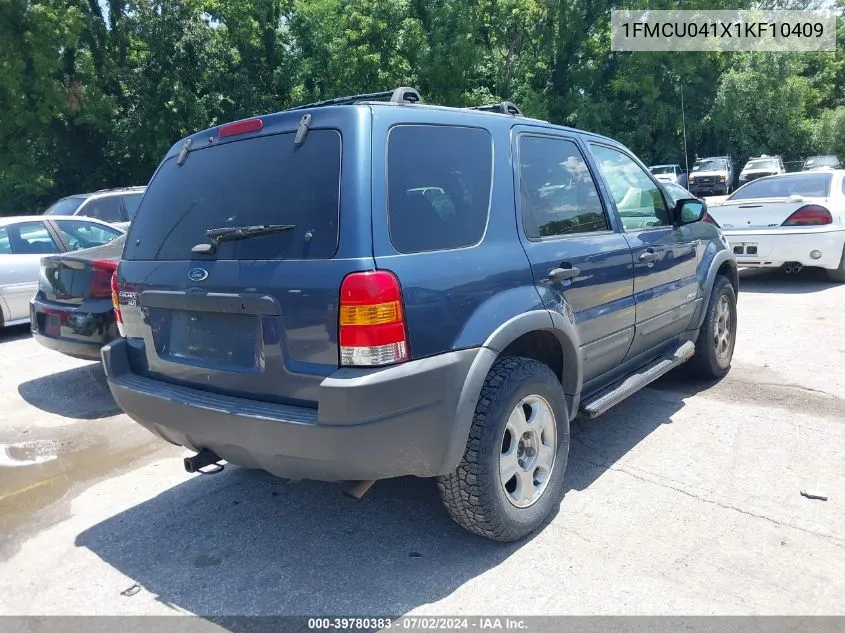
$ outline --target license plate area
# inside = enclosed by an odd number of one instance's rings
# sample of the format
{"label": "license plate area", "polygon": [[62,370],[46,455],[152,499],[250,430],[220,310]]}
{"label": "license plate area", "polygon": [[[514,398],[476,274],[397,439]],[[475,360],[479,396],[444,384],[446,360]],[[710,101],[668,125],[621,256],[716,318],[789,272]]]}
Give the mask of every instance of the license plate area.
{"label": "license plate area", "polygon": [[175,310],[170,313],[169,326],[165,332],[159,331],[156,343],[159,356],[175,362],[204,365],[220,366],[227,368],[249,370],[257,368],[257,357],[260,317],[257,315],[199,311]]}

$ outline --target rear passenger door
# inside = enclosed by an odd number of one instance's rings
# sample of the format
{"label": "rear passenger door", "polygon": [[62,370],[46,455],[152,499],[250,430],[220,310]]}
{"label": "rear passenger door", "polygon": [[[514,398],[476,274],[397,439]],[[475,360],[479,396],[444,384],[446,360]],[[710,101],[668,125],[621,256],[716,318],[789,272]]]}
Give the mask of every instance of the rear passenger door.
{"label": "rear passenger door", "polygon": [[520,238],[531,265],[534,279],[546,308],[574,318],[582,347],[584,382],[600,375],[618,365],[625,356],[633,337],[635,314],[633,298],[633,264],[629,245],[614,224],[600,197],[595,177],[584,158],[583,148],[576,137],[517,128],[514,151],[517,205],[520,219]]}
{"label": "rear passenger door", "polygon": [[661,188],[632,156],[618,148],[591,142],[590,149],[601,172],[625,231],[625,236],[632,250],[635,270],[634,293],[636,304],[636,335],[626,358],[631,358],[648,351],[686,330],[693,314],[698,291],[697,270],[697,245],[691,226],[672,227],[669,208]]}
{"label": "rear passenger door", "polygon": [[29,221],[0,227],[0,292],[5,300],[8,313],[2,316],[7,322],[26,318],[29,313],[29,301],[37,291],[41,256],[60,252],[59,246],[43,221]]}

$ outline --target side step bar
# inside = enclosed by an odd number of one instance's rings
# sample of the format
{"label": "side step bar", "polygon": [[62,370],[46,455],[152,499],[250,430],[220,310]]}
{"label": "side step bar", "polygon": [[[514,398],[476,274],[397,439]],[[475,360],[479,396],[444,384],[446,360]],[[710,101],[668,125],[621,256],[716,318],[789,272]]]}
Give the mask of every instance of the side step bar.
{"label": "side step bar", "polygon": [[689,341],[679,347],[674,353],[665,355],[636,373],[631,375],[616,387],[583,404],[580,411],[583,415],[589,418],[597,417],[663,375],[687,361],[693,356],[695,349],[693,342]]}

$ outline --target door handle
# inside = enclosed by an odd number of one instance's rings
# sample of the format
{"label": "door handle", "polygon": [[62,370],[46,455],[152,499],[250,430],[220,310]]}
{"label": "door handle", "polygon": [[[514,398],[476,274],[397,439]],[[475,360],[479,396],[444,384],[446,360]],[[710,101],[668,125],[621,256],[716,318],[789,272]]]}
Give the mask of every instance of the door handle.
{"label": "door handle", "polygon": [[642,263],[650,263],[658,259],[659,255],[655,253],[653,249],[649,249],[640,254],[639,259]]}
{"label": "door handle", "polygon": [[579,276],[581,272],[579,268],[573,267],[569,267],[563,268],[559,267],[549,271],[549,280],[555,282],[559,282]]}

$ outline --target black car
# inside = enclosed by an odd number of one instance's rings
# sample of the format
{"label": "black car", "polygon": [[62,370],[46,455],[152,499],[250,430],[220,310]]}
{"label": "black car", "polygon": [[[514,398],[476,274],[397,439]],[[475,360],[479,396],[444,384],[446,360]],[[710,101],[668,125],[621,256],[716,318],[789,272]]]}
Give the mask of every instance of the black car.
{"label": "black car", "polygon": [[112,302],[111,279],[121,255],[125,240],[125,234],[104,245],[61,255],[42,257],[38,291],[30,303],[32,333],[35,339],[44,346],[76,358],[99,360],[101,347],[119,336]]}

